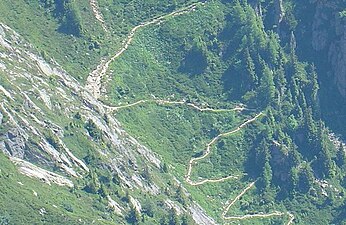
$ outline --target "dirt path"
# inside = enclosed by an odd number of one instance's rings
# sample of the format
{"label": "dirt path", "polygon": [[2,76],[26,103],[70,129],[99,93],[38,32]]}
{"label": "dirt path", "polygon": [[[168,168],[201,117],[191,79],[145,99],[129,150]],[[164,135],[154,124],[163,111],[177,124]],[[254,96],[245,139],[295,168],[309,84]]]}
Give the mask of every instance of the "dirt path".
{"label": "dirt path", "polygon": [[90,0],[89,2],[94,16],[100,23],[105,32],[108,32],[108,30],[105,23],[103,16],[99,8],[99,6],[97,0]]}
{"label": "dirt path", "polygon": [[[207,145],[207,147],[203,155],[199,157],[193,158],[189,161],[187,173],[185,177],[185,181],[192,186],[196,186],[201,185],[207,183],[215,183],[222,182],[229,179],[237,179],[238,176],[231,175],[223,178],[217,179],[206,179],[199,181],[192,181],[191,176],[193,165],[197,164],[197,162],[204,159],[210,155],[211,151],[211,146],[215,144],[220,138],[228,136],[233,134],[239,131],[248,124],[253,122],[263,115],[263,113],[259,113],[254,117],[246,121],[239,126],[235,129],[231,131],[224,133],[220,134],[210,141]],[[294,217],[291,213],[287,212],[286,213],[282,212],[276,211],[270,213],[266,213],[250,214],[239,216],[226,216],[232,206],[246,193],[255,185],[256,181],[251,183],[227,205],[224,209],[222,213],[222,218],[225,220],[243,220],[257,218],[265,218],[288,215],[290,219],[285,225],[289,225],[293,223]]]}
{"label": "dirt path", "polygon": [[220,138],[228,136],[235,133],[239,131],[245,126],[250,123],[253,122],[259,117],[263,115],[263,113],[259,113],[254,117],[253,118],[246,121],[239,126],[235,129],[231,131],[224,133],[222,133],[217,136],[208,143],[207,146],[206,150],[203,155],[199,157],[193,158],[189,161],[187,174],[186,174],[185,178],[186,182],[190,184],[190,185],[197,186],[206,183],[215,183],[224,181],[233,178],[237,178],[237,176],[228,176],[223,178],[217,179],[206,179],[201,181],[195,182],[191,180],[191,176],[193,165],[197,163],[198,161],[202,160],[210,155],[211,151],[211,146],[215,144]]}
{"label": "dirt path", "polygon": [[[217,183],[225,181],[231,179],[238,179],[238,176],[232,175],[217,179],[206,179],[198,181],[192,181],[191,176],[193,165],[197,164],[197,162],[206,158],[211,154],[211,147],[221,138],[229,136],[239,131],[250,123],[255,121],[264,114],[262,112],[251,118],[246,121],[240,125],[235,129],[228,132],[222,133],[214,138],[207,144],[206,149],[203,155],[199,157],[193,158],[189,161],[187,173],[185,176],[185,181],[190,185],[195,186],[202,185],[208,183]],[[185,105],[194,109],[201,112],[211,112],[215,113],[236,111],[251,110],[242,106],[237,106],[233,108],[229,109],[216,109],[207,107],[203,108],[193,103],[187,102],[183,100],[181,101],[173,101],[158,99],[151,99],[147,100],[140,100],[136,102],[124,105],[118,106],[105,106],[111,112],[132,107],[138,105],[148,103],[155,103],[159,105]],[[295,217],[289,212],[284,212],[276,211],[269,213],[264,213],[250,214],[238,216],[226,216],[232,206],[245,194],[253,187],[257,181],[250,183],[250,184],[229,203],[225,203],[228,205],[224,209],[222,213],[222,218],[226,221],[231,220],[235,221],[251,219],[258,218],[264,218],[277,217],[288,216],[289,220],[285,225],[292,225]]]}
{"label": "dirt path", "polygon": [[[111,63],[123,54],[128,48],[132,41],[134,36],[139,29],[152,24],[158,24],[171,17],[173,17],[187,13],[195,9],[198,4],[203,5],[207,2],[198,2],[186,7],[144,23],[142,23],[134,27],[123,42],[123,47],[111,57],[108,61],[102,60],[95,70],[89,74],[85,87],[85,89],[89,91],[95,99],[99,98],[101,94],[101,85],[103,77],[105,76]],[[232,179],[236,179],[239,177],[232,175],[217,179],[206,179],[199,181],[192,181],[191,176],[193,165],[209,156],[211,152],[211,146],[215,144],[220,138],[234,134],[250,123],[254,122],[258,118],[264,114],[260,113],[254,117],[246,121],[235,129],[225,133],[220,134],[210,141],[207,145],[206,151],[202,156],[194,158],[189,161],[187,174],[186,174],[185,179],[187,183],[193,186],[202,185],[206,183],[217,183]],[[162,105],[185,105],[193,108],[198,111],[205,112],[225,112],[236,111],[251,110],[240,106],[230,109],[224,109],[202,108],[192,103],[189,103],[185,101],[177,101],[159,100],[156,99],[152,100],[141,100],[134,103],[118,106],[108,106],[98,102],[97,105],[111,112],[127,108],[146,103],[153,102]],[[265,218],[288,215],[289,220],[285,225],[292,225],[295,217],[291,213],[287,212],[286,213],[277,211],[265,214],[264,213],[241,215],[243,216],[228,216],[226,215],[234,204],[255,185],[256,181],[251,183],[226,206],[222,213],[222,218],[225,220],[241,220],[257,218]],[[107,31],[106,25],[98,6],[97,0],[90,0],[90,4],[95,18],[100,22],[103,29]]]}
{"label": "dirt path", "polygon": [[[40,68],[44,74],[49,75],[54,74],[61,80],[61,84],[73,93],[82,100],[82,106],[91,111],[97,112],[97,115],[102,115],[109,110],[114,111],[149,102],[154,102],[161,105],[185,105],[199,111],[220,112],[251,110],[240,106],[230,109],[224,109],[202,108],[194,104],[185,101],[151,100],[141,100],[131,104],[115,107],[105,105],[96,99],[80,85],[79,82],[59,68],[52,68],[42,59],[30,53],[26,53],[28,58],[31,58]],[[246,121],[235,129],[231,131],[221,134],[216,137],[209,143],[203,156],[194,158],[189,161],[188,170],[187,174],[185,178],[189,184],[195,186],[207,183],[218,183],[233,178],[238,178],[235,176],[230,176],[218,179],[207,179],[197,182],[191,181],[191,175],[192,167],[197,161],[202,160],[208,156],[211,152],[211,146],[217,142],[221,138],[232,134],[239,131],[248,124],[256,120],[263,113],[259,113],[253,118]],[[37,168],[21,160],[12,158],[12,160],[20,166],[21,172],[29,176],[33,176],[38,177],[47,182],[52,182],[63,185],[72,186],[73,184],[71,181],[64,178],[51,172],[42,170],[42,168]],[[287,225],[292,225],[294,217],[290,212],[285,213],[276,211],[266,214],[251,214],[240,216],[226,216],[230,208],[249,190],[254,186],[256,181],[249,185],[229,203],[222,213],[223,220],[241,220],[255,218],[261,218],[286,215],[290,218]],[[27,132],[18,124],[16,119],[12,115],[16,114],[14,110],[8,111],[5,106],[6,100],[0,103],[0,107],[8,116],[10,121],[25,134],[34,134],[37,136],[43,136],[21,116],[17,115],[26,125],[27,130],[32,130]],[[61,162],[69,159],[63,159],[59,158],[61,154],[54,149],[46,141],[40,143],[40,147],[49,154],[53,155],[57,155],[57,159]],[[146,148],[129,135],[129,140],[135,140],[131,143],[142,147],[144,151],[141,150],[141,154],[148,159],[155,158],[153,155],[147,156],[151,153],[145,149]],[[115,121],[111,119],[109,130],[116,131],[124,135],[128,133],[119,129],[119,125]],[[74,157],[67,149],[66,152],[74,162],[83,168],[88,172],[88,167],[81,165],[82,161]],[[4,93],[9,100],[16,101],[12,94],[0,85],[0,92]],[[107,130],[103,131],[110,136],[109,140],[113,140],[112,137],[113,133]],[[20,94],[27,95],[15,84],[11,84],[18,89]],[[19,52],[10,46],[9,48],[12,52]],[[153,163],[156,165],[155,160],[147,160]],[[158,159],[157,166],[159,169],[160,163]],[[106,116],[113,117],[107,113]],[[70,167],[65,171],[68,173]],[[1,26],[5,26],[0,23]],[[90,116],[88,113],[86,116]],[[69,173],[73,176],[73,173]],[[66,164],[71,164],[67,162]]]}
{"label": "dirt path", "polygon": [[129,108],[138,105],[148,103],[155,103],[159,105],[184,105],[192,108],[198,111],[203,112],[211,112],[216,113],[227,112],[240,111],[247,110],[249,111],[253,109],[249,109],[242,106],[237,106],[233,108],[229,109],[216,109],[207,107],[203,108],[193,103],[187,102],[183,100],[181,101],[173,101],[158,99],[150,99],[148,100],[140,100],[136,102],[124,105],[116,106],[109,106],[105,105],[105,109],[106,107],[109,112],[119,111],[118,110]]}
{"label": "dirt path", "polygon": [[[173,17],[187,13],[195,9],[199,5],[204,5],[206,2],[198,2],[168,14],[152,19],[152,20],[138,25],[133,28],[132,29],[123,43],[123,47],[111,57],[108,61],[102,60],[101,62],[94,71],[90,73],[87,79],[86,84],[86,89],[91,92],[96,99],[100,98],[101,92],[101,87],[103,78],[106,74],[110,64],[116,59],[124,53],[132,42],[134,36],[139,29],[147,26],[153,24],[158,24],[171,17]],[[90,4],[94,5],[93,9],[95,16],[100,14],[94,12],[99,12],[97,7],[96,0],[90,0]],[[105,22],[102,19],[101,21]]]}

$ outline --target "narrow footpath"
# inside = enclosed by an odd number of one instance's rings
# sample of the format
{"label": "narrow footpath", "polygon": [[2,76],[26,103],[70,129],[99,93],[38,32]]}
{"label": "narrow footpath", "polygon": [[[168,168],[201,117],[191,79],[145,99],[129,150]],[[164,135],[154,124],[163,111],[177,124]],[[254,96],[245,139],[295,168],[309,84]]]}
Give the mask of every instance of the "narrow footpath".
{"label": "narrow footpath", "polygon": [[[206,149],[203,155],[189,160],[187,172],[185,176],[185,180],[189,185],[193,186],[197,186],[202,185],[208,183],[217,183],[232,179],[237,179],[240,177],[235,175],[230,175],[222,178],[214,179],[207,179],[196,181],[191,180],[193,165],[196,165],[199,161],[204,159],[210,155],[212,151],[211,149],[213,145],[223,137],[227,137],[237,132],[241,131],[242,128],[255,121],[259,118],[265,114],[261,112],[252,118],[247,120],[233,130],[220,134],[214,138],[207,144]],[[276,211],[269,213],[262,213],[230,216],[226,216],[232,206],[244,195],[252,188],[253,188],[257,180],[251,183],[236,196],[230,203],[226,203],[227,206],[223,210],[221,215],[223,220],[228,221],[236,221],[253,219],[258,218],[283,217],[288,215],[289,220],[285,225],[292,225],[294,220],[294,215],[289,212],[284,212]],[[148,100],[140,100],[136,102],[119,106],[105,106],[111,112],[117,111],[123,109],[130,108],[137,105],[151,103],[155,103],[159,105],[184,105],[192,108],[198,111],[203,112],[210,112],[214,113],[227,112],[249,110],[253,110],[241,106],[237,106],[233,108],[227,109],[217,109],[206,107],[207,108],[202,108],[196,104],[184,101],[173,101],[158,99],[152,99]]]}
{"label": "narrow footpath", "polygon": [[[86,84],[84,89],[88,91],[92,96],[87,98],[95,101],[97,101],[99,107],[103,108],[109,113],[115,112],[124,109],[133,107],[142,104],[155,103],[159,105],[185,105],[201,112],[209,112],[213,113],[237,111],[250,110],[242,106],[236,106],[235,108],[227,109],[215,109],[207,107],[203,108],[192,103],[184,101],[171,101],[158,99],[140,100],[136,102],[119,106],[109,106],[99,102],[97,100],[101,95],[102,82],[107,74],[110,64],[123,54],[128,48],[132,42],[134,37],[138,30],[147,26],[155,24],[159,24],[170,18],[191,12],[199,5],[203,5],[207,3],[206,1],[204,2],[197,2],[168,14],[155,18],[147,22],[142,23],[132,28],[125,40],[123,41],[121,49],[116,52],[109,60],[102,60],[95,70],[91,72],[87,78]],[[220,139],[231,135],[239,131],[250,123],[255,121],[264,114],[259,112],[256,116],[246,121],[233,130],[225,133],[220,134],[213,139],[207,144],[205,152],[202,156],[191,159],[188,164],[187,174],[185,176],[185,181],[192,186],[197,186],[209,183],[216,183],[223,182],[230,179],[238,179],[238,176],[232,175],[217,179],[207,179],[196,181],[191,181],[191,175],[193,167],[199,161],[204,159],[211,154],[211,147]],[[227,204],[222,213],[222,218],[226,221],[237,221],[258,218],[281,217],[288,216],[289,220],[285,225],[292,225],[295,217],[289,212],[282,212],[276,211],[269,213],[250,214],[238,216],[226,216],[232,206],[255,185],[256,181],[254,181],[247,186],[243,191]],[[101,23],[104,30],[108,31],[98,5],[97,0],[89,0],[95,18]]]}
{"label": "narrow footpath", "polygon": [[[141,28],[154,24],[158,24],[170,18],[191,12],[199,5],[203,5],[207,2],[197,2],[168,14],[155,18],[150,21],[142,23],[132,28],[126,39],[123,42],[123,47],[117,52],[107,61],[103,60],[101,62],[94,71],[91,72],[87,78],[85,87],[97,100],[101,95],[101,89],[102,81],[107,72],[109,67],[112,62],[120,56],[127,50],[133,39],[137,31]],[[96,0],[90,0],[90,4],[95,7],[92,8],[96,18],[104,24],[103,18],[99,16],[100,14],[97,7]]]}

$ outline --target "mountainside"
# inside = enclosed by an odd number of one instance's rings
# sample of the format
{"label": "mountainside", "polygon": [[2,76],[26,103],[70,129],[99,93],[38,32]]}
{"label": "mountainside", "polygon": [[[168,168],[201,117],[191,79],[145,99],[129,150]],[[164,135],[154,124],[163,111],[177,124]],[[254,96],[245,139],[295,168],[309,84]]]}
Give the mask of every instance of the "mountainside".
{"label": "mountainside", "polygon": [[257,0],[166,1],[52,0],[25,0],[12,1],[4,0],[0,7],[0,150],[0,224],[210,224],[345,224],[346,158],[345,129],[346,69],[345,24],[346,4],[344,0],[333,1]]}

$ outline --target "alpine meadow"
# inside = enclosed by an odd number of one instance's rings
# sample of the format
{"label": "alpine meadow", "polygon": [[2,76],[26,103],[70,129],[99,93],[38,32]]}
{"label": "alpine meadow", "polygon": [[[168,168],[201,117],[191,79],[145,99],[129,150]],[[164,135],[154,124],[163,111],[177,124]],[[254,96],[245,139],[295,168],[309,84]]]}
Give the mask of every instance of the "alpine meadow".
{"label": "alpine meadow", "polygon": [[271,225],[307,225],[346,224],[346,1],[288,0],[77,0],[1,0],[0,8],[0,224],[65,224],[214,225],[218,224]]}

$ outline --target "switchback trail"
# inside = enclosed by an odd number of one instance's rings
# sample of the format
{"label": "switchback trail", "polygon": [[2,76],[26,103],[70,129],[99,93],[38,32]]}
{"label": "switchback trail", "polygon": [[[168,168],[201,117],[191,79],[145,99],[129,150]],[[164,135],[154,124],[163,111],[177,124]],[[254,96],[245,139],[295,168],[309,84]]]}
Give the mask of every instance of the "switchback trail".
{"label": "switchback trail", "polygon": [[[152,20],[138,25],[132,28],[126,39],[123,41],[121,49],[116,52],[109,60],[102,60],[95,70],[90,73],[86,82],[85,89],[91,93],[96,100],[101,96],[102,80],[106,74],[111,63],[119,57],[126,51],[133,40],[134,36],[138,30],[149,25],[158,24],[169,18],[184,14],[194,10],[197,6],[206,4],[206,2],[197,2],[173,12],[153,19]],[[232,175],[217,179],[206,179],[199,181],[192,181],[191,176],[193,165],[209,156],[211,152],[211,147],[221,138],[229,136],[239,131],[248,124],[253,122],[264,114],[260,113],[254,117],[246,121],[233,130],[225,133],[220,134],[210,141],[207,145],[206,150],[202,156],[193,158],[189,161],[187,173],[185,176],[185,181],[190,185],[195,186],[202,185],[206,183],[217,183],[232,179],[237,179],[239,176]],[[211,113],[251,110],[241,106],[237,106],[231,109],[226,109],[202,108],[192,103],[184,101],[172,101],[156,99],[151,99],[149,100],[140,100],[136,102],[119,106],[109,106],[102,104],[107,111],[112,112],[142,104],[151,103],[155,103],[159,105],[185,105],[202,112],[213,112]],[[282,212],[276,211],[269,213],[250,214],[239,216],[228,216],[226,215],[231,207],[249,190],[255,185],[256,181],[251,183],[225,207],[222,213],[222,218],[225,220],[243,220],[257,218],[281,217],[286,215],[290,218],[286,225],[290,225],[293,224],[294,216],[289,212]],[[107,31],[106,25],[98,6],[97,0],[90,0],[90,4],[92,8],[95,17],[101,24],[104,30]]]}
{"label": "switchback trail", "polygon": [[[211,148],[220,138],[229,136],[239,131],[248,124],[253,122],[264,114],[261,112],[254,117],[246,121],[239,126],[235,129],[226,133],[222,133],[217,136],[208,143],[205,151],[203,155],[199,157],[193,158],[189,161],[187,173],[185,177],[185,181],[192,186],[196,186],[201,185],[207,183],[215,183],[222,182],[229,179],[237,179],[239,176],[229,175],[229,176],[217,179],[206,179],[199,181],[192,181],[191,176],[193,165],[209,156],[211,152]],[[242,220],[256,218],[266,218],[278,216],[283,216],[288,215],[290,219],[285,225],[290,225],[293,223],[294,217],[291,213],[287,212],[286,213],[282,212],[276,211],[269,213],[264,214],[264,213],[253,214],[249,214],[240,216],[228,216],[226,215],[231,207],[249,190],[255,185],[256,181],[251,183],[225,207],[222,213],[222,218],[225,220]]]}
{"label": "switchback trail", "polygon": [[[207,2],[197,2],[168,14],[155,18],[150,21],[140,24],[131,29],[131,30],[127,37],[123,42],[122,48],[111,57],[108,61],[102,60],[95,70],[89,74],[86,83],[85,87],[97,100],[101,94],[101,87],[103,78],[106,74],[110,64],[127,50],[132,41],[134,36],[139,29],[147,26],[153,24],[158,24],[169,18],[184,14],[189,12],[195,9],[199,5],[203,5]],[[95,17],[104,25],[104,21],[98,9],[96,0],[90,0],[90,4],[94,7],[92,7]]]}
{"label": "switchback trail", "polygon": [[189,161],[187,174],[186,174],[185,178],[186,182],[193,186],[197,186],[206,183],[214,183],[221,182],[225,180],[233,178],[237,178],[237,176],[229,176],[219,179],[206,179],[201,181],[195,182],[191,180],[191,178],[192,168],[194,164],[210,155],[211,151],[211,146],[215,144],[220,138],[228,136],[235,133],[239,131],[245,126],[250,123],[255,121],[258,117],[259,117],[264,114],[263,113],[259,113],[254,117],[253,118],[246,121],[239,126],[235,129],[231,131],[224,133],[222,133],[217,136],[208,143],[207,146],[206,150],[203,155],[199,157],[193,158]]}
{"label": "switchback trail", "polygon": [[[191,181],[191,175],[193,166],[199,161],[204,159],[211,154],[211,147],[220,139],[231,135],[239,131],[246,126],[251,123],[255,121],[264,114],[261,112],[252,118],[247,120],[233,130],[220,134],[214,138],[207,144],[206,149],[203,155],[199,157],[193,158],[189,161],[187,173],[185,176],[185,180],[189,185],[193,186],[197,186],[202,185],[208,183],[217,183],[225,181],[231,179],[236,179],[240,177],[233,175],[231,175],[222,178],[214,179],[206,179],[198,181]],[[216,109],[207,107],[203,108],[193,103],[187,102],[183,100],[181,101],[173,101],[158,99],[150,99],[148,100],[140,100],[136,102],[124,105],[118,106],[105,106],[110,112],[117,111],[123,109],[130,108],[137,105],[149,103],[155,103],[159,105],[184,105],[192,108],[198,111],[205,112],[210,112],[214,113],[235,111],[252,110],[241,106],[237,106],[233,108],[228,108]],[[284,212],[276,211],[269,213],[264,213],[250,214],[238,216],[226,216],[232,206],[245,194],[254,186],[257,180],[248,185],[245,189],[233,199],[230,203],[226,203],[227,206],[224,209],[221,215],[225,221],[235,221],[251,219],[258,218],[262,218],[279,217],[288,216],[289,220],[285,225],[293,225],[294,215],[289,212]]]}

